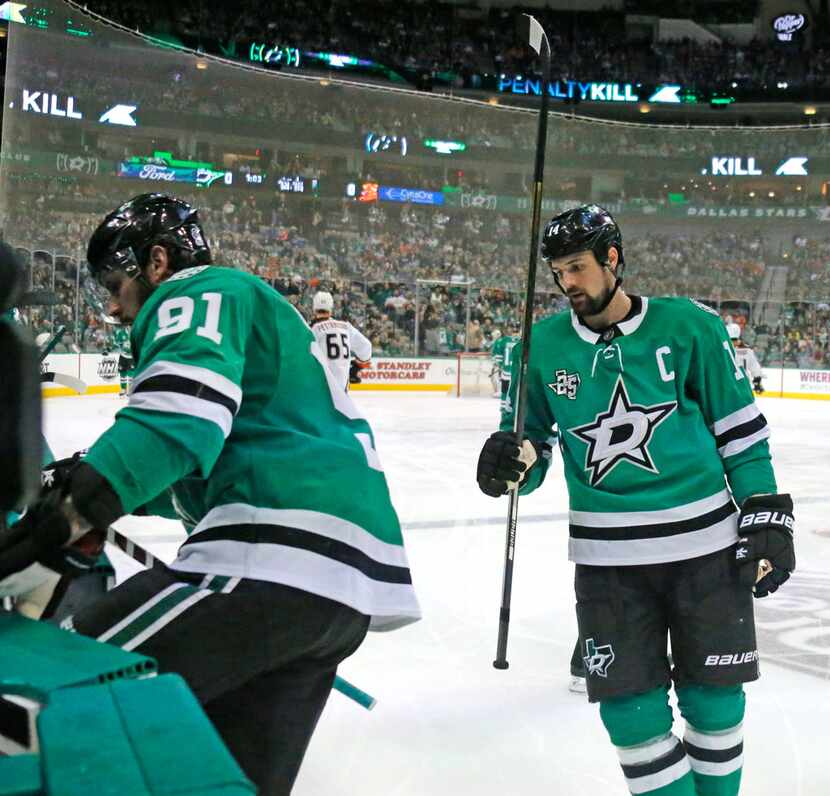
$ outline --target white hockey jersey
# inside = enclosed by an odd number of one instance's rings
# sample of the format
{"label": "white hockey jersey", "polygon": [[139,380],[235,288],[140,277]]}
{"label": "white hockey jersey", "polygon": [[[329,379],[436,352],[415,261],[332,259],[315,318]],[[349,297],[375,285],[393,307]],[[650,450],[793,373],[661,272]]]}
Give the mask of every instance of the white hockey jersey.
{"label": "white hockey jersey", "polygon": [[736,364],[747,373],[752,380],[762,376],[762,368],[753,350],[748,347],[739,347],[735,346]]}
{"label": "white hockey jersey", "polygon": [[372,351],[371,342],[348,322],[329,318],[330,319],[313,321],[311,327],[320,348],[337,383],[344,391],[348,388],[350,364],[353,357],[360,363],[367,363],[371,359]]}

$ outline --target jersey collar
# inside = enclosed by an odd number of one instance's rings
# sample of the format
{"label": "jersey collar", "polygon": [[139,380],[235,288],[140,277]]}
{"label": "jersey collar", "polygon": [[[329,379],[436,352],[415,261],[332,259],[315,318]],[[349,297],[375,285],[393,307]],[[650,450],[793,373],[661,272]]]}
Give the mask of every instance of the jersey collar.
{"label": "jersey collar", "polygon": [[572,309],[571,312],[571,323],[578,336],[585,341],[593,345],[599,343],[610,343],[615,337],[633,334],[639,327],[644,319],[648,308],[648,298],[630,295],[632,305],[629,312],[623,320],[600,332],[596,332],[588,327],[577,315]]}

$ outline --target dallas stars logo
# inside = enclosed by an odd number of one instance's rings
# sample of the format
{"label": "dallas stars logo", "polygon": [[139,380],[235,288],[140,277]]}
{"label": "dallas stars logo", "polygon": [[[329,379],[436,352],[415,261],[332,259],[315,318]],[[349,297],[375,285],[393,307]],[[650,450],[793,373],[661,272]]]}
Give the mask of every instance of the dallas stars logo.
{"label": "dallas stars logo", "polygon": [[647,447],[657,426],[665,420],[676,408],[677,402],[672,402],[647,406],[632,404],[628,396],[621,376],[617,382],[607,411],[597,414],[592,423],[569,429],[571,433],[589,444],[586,459],[585,469],[591,469],[590,485],[595,487],[620,461],[626,461],[654,473],[659,472],[653,463]]}
{"label": "dallas stars logo", "polygon": [[599,646],[596,645],[593,638],[590,638],[585,641],[586,655],[582,657],[585,664],[587,675],[597,675],[606,679],[608,669],[615,659],[615,655],[611,644]]}

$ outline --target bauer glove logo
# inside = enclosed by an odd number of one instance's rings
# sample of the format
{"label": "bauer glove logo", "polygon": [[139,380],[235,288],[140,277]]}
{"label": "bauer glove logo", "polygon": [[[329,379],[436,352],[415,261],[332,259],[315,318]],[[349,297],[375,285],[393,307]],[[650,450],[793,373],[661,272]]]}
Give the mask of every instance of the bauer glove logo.
{"label": "bauer glove logo", "polygon": [[739,528],[745,528],[757,525],[766,526],[782,526],[792,531],[794,527],[794,519],[792,515],[786,512],[768,511],[761,511],[761,512],[745,514],[741,517]]}

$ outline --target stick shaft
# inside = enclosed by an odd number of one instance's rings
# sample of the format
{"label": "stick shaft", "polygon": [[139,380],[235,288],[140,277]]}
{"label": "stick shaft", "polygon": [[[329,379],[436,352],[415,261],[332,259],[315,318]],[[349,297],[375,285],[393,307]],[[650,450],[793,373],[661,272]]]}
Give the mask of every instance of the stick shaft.
{"label": "stick shaft", "polygon": [[[519,440],[523,438],[526,417],[527,391],[526,378],[530,352],[538,252],[546,142],[547,138],[548,88],[550,77],[550,50],[547,38],[543,33],[540,50],[543,64],[543,75],[541,85],[541,104],[538,122],[534,172],[534,180],[528,275],[522,329],[522,346],[518,372],[512,375],[517,379],[516,390],[516,407],[513,430]],[[508,665],[506,654],[509,629],[513,574],[518,515],[519,489],[518,485],[510,492],[508,511],[500,613],[495,668],[506,669]]]}
{"label": "stick shaft", "polygon": [[43,362],[46,358],[58,344],[66,331],[66,326],[60,326],[54,334],[52,338],[48,341],[44,348],[39,355],[40,362]]}

